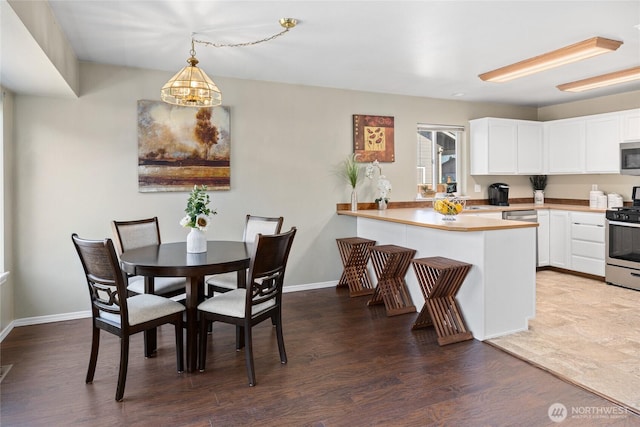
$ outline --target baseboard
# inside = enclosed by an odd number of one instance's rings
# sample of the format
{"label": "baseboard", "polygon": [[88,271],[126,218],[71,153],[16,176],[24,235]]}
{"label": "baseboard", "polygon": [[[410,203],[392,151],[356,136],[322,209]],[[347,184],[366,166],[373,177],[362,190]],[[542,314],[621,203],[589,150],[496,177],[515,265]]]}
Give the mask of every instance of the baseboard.
{"label": "baseboard", "polygon": [[[51,315],[40,316],[17,319],[11,322],[0,334],[0,341],[1,343],[14,327],[33,325],[38,324],[72,320],[91,317],[91,311],[89,310],[76,312]],[[333,287],[337,285],[338,281],[327,281],[301,285],[285,286],[283,289],[283,293],[296,292]]]}
{"label": "baseboard", "polygon": [[337,280],[334,281],[320,282],[308,284],[298,285],[287,286],[283,287],[283,293],[295,292],[326,288],[334,287],[337,286],[338,282]]}

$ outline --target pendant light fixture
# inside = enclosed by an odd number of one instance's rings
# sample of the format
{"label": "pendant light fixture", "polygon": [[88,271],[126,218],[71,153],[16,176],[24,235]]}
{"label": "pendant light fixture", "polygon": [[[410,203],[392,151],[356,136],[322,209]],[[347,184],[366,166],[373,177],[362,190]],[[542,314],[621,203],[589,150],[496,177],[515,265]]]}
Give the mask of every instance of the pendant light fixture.
{"label": "pendant light fixture", "polygon": [[197,67],[198,61],[195,56],[195,43],[203,44],[214,47],[240,47],[249,46],[272,40],[284,34],[296,26],[297,22],[294,18],[283,18],[278,21],[284,30],[269,37],[254,41],[234,44],[223,44],[197,40],[192,37],[191,43],[190,58],[187,59],[188,66],[186,66],[173,76],[161,89],[161,100],[167,103],[181,106],[198,107],[214,107],[222,104],[222,95],[220,90],[217,86],[207,75],[202,69]]}
{"label": "pendant light fixture", "polygon": [[531,58],[491,71],[478,75],[483,81],[500,82],[504,82],[536,73],[605,53],[617,50],[623,42],[600,37],[595,37]]}
{"label": "pendant light fixture", "polygon": [[221,105],[222,101],[222,94],[217,86],[207,75],[203,70],[197,67],[198,61],[195,56],[194,41],[193,38],[191,42],[190,58],[187,59],[188,66],[186,66],[173,76],[161,89],[161,98],[164,102],[176,105],[195,107],[212,107]]}

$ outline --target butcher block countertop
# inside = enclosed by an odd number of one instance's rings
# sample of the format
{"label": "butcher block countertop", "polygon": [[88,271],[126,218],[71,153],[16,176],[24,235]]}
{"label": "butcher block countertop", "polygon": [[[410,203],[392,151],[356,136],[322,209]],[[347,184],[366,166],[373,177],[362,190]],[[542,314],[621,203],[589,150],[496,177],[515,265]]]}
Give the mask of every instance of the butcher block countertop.
{"label": "butcher block countertop", "polygon": [[[400,202],[398,208],[392,207],[384,210],[370,209],[360,209],[356,211],[341,209],[342,205],[338,205],[337,214],[393,222],[452,231],[473,231],[494,230],[529,227],[537,227],[536,223],[516,221],[509,221],[466,214],[478,214],[507,211],[548,209],[598,213],[605,213],[607,209],[594,209],[584,205],[557,203],[547,203],[540,205],[529,203],[514,203],[507,206],[478,205],[468,203],[465,209],[457,216],[455,221],[448,221],[442,220],[442,216],[432,210],[431,202]],[[407,207],[411,203],[416,207]]]}
{"label": "butcher block countertop", "polygon": [[360,210],[356,211],[340,210],[336,211],[340,215],[344,215],[398,223],[409,225],[452,231],[465,232],[470,232],[492,230],[501,230],[518,228],[537,227],[538,223],[518,221],[506,221],[499,219],[487,218],[471,215],[464,215],[464,212],[456,217],[455,221],[444,220],[442,215],[433,211],[431,208],[391,208],[383,210]]}

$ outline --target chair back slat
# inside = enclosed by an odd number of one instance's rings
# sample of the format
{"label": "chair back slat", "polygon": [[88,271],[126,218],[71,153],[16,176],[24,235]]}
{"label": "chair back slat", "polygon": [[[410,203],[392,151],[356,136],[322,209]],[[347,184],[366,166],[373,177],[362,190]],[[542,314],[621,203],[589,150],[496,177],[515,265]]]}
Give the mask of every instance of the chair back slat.
{"label": "chair back slat", "polygon": [[89,240],[80,238],[74,232],[72,239],[82,264],[87,282],[94,316],[100,311],[111,313],[126,317],[127,308],[126,301],[126,279],[120,267],[113,243],[111,239],[97,240]]}
{"label": "chair back slat", "polygon": [[283,222],[283,217],[265,217],[252,215],[248,214],[246,218],[243,241],[253,243],[257,235],[258,234],[271,235],[280,233]]}
{"label": "chair back slat", "polygon": [[161,242],[158,220],[156,216],[152,218],[128,221],[112,221],[112,227],[115,240],[115,244],[119,254],[125,251],[145,246],[155,245],[159,245]]}
{"label": "chair back slat", "polygon": [[262,304],[274,298],[276,304],[280,304],[282,290],[287,262],[291,248],[297,229],[293,226],[290,231],[281,234],[267,235],[257,234],[255,241],[249,269],[249,275],[246,310],[249,314],[254,306]]}

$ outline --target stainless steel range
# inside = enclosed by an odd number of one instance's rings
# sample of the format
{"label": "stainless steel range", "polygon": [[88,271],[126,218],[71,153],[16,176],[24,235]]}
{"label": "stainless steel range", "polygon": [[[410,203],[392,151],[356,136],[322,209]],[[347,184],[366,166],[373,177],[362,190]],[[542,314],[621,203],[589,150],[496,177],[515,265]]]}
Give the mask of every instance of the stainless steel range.
{"label": "stainless steel range", "polygon": [[606,219],[605,242],[606,252],[605,279],[607,283],[633,289],[640,290],[640,206],[629,206],[606,211]]}

